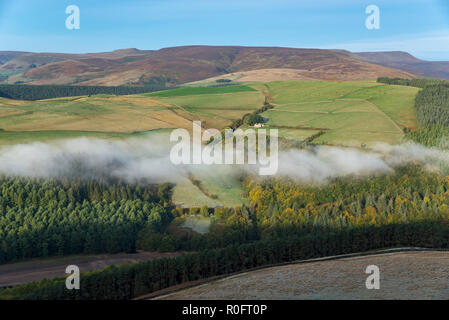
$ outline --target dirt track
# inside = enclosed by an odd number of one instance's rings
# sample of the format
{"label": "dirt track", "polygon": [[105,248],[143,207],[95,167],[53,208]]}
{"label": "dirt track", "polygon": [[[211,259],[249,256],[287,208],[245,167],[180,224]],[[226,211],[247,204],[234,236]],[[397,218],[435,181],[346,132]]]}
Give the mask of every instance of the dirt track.
{"label": "dirt track", "polygon": [[68,265],[77,265],[81,272],[85,272],[95,270],[99,270],[111,265],[118,265],[142,261],[146,261],[164,257],[173,257],[182,253],[139,252],[141,253],[129,254],[124,253],[116,254],[88,255],[49,258],[47,259],[37,259],[23,262],[11,263],[0,266],[0,287],[15,285],[31,281],[37,281],[46,278],[65,277],[65,270]]}
{"label": "dirt track", "polygon": [[[160,297],[157,299],[187,299],[191,300],[202,299],[346,299],[449,299],[449,252],[433,251],[411,252],[393,253],[377,255],[289,265],[269,268],[251,272],[240,274]],[[377,265],[380,269],[380,290],[368,290],[365,286],[366,279],[369,275],[365,273],[366,267],[372,264]]]}

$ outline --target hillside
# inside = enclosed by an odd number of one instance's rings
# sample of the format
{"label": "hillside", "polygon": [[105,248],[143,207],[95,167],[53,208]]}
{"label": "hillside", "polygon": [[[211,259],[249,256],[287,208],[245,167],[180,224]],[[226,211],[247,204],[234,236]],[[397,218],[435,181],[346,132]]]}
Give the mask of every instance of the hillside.
{"label": "hillside", "polygon": [[364,52],[354,53],[352,56],[367,62],[376,64],[391,68],[399,69],[417,75],[427,77],[449,79],[449,62],[445,61],[427,61],[418,59],[411,55],[405,52],[394,51],[392,52]]}
{"label": "hillside", "polygon": [[[449,252],[428,251],[430,252],[407,252],[323,261],[274,267],[241,274],[163,296],[157,299],[169,300],[186,299],[192,300],[205,299],[222,299],[226,300],[239,299],[312,299],[316,300],[329,299],[447,299],[448,294],[447,277],[449,257]],[[367,275],[364,271],[368,265],[376,265],[380,268],[381,277],[379,290],[367,290],[365,286]]]}
{"label": "hillside", "polygon": [[44,53],[28,53],[22,54],[0,65],[0,73],[3,77],[8,76],[7,83],[54,84],[103,85],[115,85],[132,84],[139,85],[157,83],[177,84],[195,81],[231,73],[263,69],[289,69],[300,70],[306,79],[329,80],[362,80],[375,79],[380,76],[409,78],[415,76],[410,73],[366,62],[354,57],[348,52],[340,50],[302,49],[291,48],[269,47],[207,46],[185,46],[181,47],[166,48],[155,51],[147,51],[135,49],[118,50],[106,53],[72,54]]}
{"label": "hillside", "polygon": [[313,136],[321,131],[321,135],[312,140],[316,143],[351,146],[374,145],[379,142],[384,142],[394,144],[400,142],[403,135],[404,128],[416,128],[415,113],[413,108],[414,98],[418,90],[417,88],[400,86],[386,86],[371,82],[352,81],[340,82],[308,81],[278,81],[254,85],[269,92],[273,108],[261,114],[267,119],[266,127],[279,128],[279,135],[288,139],[302,139]]}

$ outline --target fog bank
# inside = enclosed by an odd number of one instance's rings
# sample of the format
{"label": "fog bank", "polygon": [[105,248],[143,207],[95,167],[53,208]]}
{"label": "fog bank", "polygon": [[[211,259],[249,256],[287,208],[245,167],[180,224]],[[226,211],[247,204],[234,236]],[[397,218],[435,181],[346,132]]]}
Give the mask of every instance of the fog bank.
{"label": "fog bank", "polygon": [[[227,169],[222,171],[223,165],[173,165],[170,160],[170,144],[167,136],[154,134],[144,138],[132,138],[116,141],[87,138],[68,139],[45,143],[39,142],[0,147],[0,173],[13,176],[48,178],[69,177],[94,178],[106,175],[124,179],[129,182],[144,179],[154,182],[174,182],[197,170],[207,171],[212,175],[229,174],[233,172],[239,173],[243,170],[257,174],[258,165],[226,165]],[[351,175],[363,175],[393,172],[394,168],[412,161],[417,161],[433,168],[449,164],[449,153],[427,148],[416,144],[409,143],[395,146],[379,144],[369,151],[356,149],[320,146],[310,149],[295,149],[279,152],[279,159],[277,175],[296,179],[305,182],[323,182],[329,179]]]}

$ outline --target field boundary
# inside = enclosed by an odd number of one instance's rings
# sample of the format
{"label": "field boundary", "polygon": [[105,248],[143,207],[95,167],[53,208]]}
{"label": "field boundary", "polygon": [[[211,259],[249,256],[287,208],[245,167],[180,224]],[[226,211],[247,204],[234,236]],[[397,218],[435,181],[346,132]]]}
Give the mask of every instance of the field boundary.
{"label": "field boundary", "polygon": [[221,280],[221,281],[227,278],[231,278],[251,272],[269,268],[289,265],[298,264],[303,264],[324,261],[329,261],[350,258],[354,258],[370,256],[385,255],[404,252],[438,251],[449,251],[449,249],[416,247],[400,247],[396,248],[392,248],[345,254],[301,260],[296,260],[288,262],[267,265],[218,276],[192,281],[167,288],[134,298],[133,300],[151,300],[169,296],[179,291],[195,287],[202,286],[215,281]]}

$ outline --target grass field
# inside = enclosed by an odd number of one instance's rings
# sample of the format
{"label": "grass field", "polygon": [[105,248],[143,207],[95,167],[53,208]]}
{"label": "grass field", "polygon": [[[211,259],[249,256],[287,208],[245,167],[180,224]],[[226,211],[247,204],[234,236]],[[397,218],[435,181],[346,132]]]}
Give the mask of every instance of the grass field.
{"label": "grass field", "polygon": [[247,113],[250,113],[260,108],[263,104],[265,99],[262,93],[255,91],[249,92],[241,92],[221,94],[204,94],[185,96],[178,96],[159,98],[160,101],[178,108],[176,112],[191,120],[201,120],[206,127],[210,127],[220,129],[230,124],[233,120],[241,118]]}
{"label": "grass field", "polygon": [[69,131],[82,131],[116,133],[130,133],[164,128],[185,127],[190,127],[190,121],[180,116],[171,110],[169,105],[155,99],[137,96],[103,96],[75,97],[60,99],[43,100],[23,103],[14,107],[0,102],[0,110],[7,108],[17,110],[16,114],[0,116],[0,128],[6,131],[20,132],[37,131],[59,131],[63,133]]}
{"label": "grass field", "polygon": [[143,94],[143,96],[152,97],[166,97],[187,96],[193,95],[212,94],[216,94],[235,93],[240,92],[257,91],[249,86],[243,85],[231,85],[233,86],[211,87],[194,87],[180,88],[168,90],[160,91],[152,93]]}
{"label": "grass field", "polygon": [[415,110],[412,106],[414,105],[414,99],[419,89],[414,87],[391,85],[386,86],[384,85],[361,89],[344,96],[343,99],[349,99],[354,98],[367,100],[375,105],[400,126],[403,127],[416,128],[416,117]]}
{"label": "grass field", "polygon": [[[19,144],[35,141],[48,142],[52,140],[65,139],[84,137],[89,137],[107,139],[121,139],[131,137],[135,137],[144,136],[148,132],[132,133],[105,133],[101,132],[79,131],[40,131],[20,132],[16,132],[0,131],[0,146],[4,145]],[[154,130],[154,132],[160,132],[163,130]]]}
{"label": "grass field", "polygon": [[190,169],[196,180],[199,180],[203,189],[210,195],[217,195],[217,198],[211,198],[203,192],[188,179],[184,178],[177,182],[174,191],[172,199],[175,204],[182,207],[198,207],[204,205],[211,207],[228,206],[232,207],[246,202],[242,197],[242,189],[237,171],[225,166],[218,166],[202,168],[197,166],[191,166]]}
{"label": "grass field", "polygon": [[[249,87],[233,86],[212,88],[213,94],[206,94],[208,90],[198,95],[179,96],[176,92],[173,97],[165,98],[156,98],[139,95],[122,96],[102,95],[62,98],[34,101],[21,101],[5,99],[0,99],[0,129],[5,132],[24,133],[23,135],[11,134],[10,137],[17,137],[17,141],[26,142],[26,132],[31,132],[29,141],[36,139],[57,136],[61,138],[83,135],[94,136],[104,137],[104,133],[111,134],[128,134],[159,129],[178,128],[192,129],[191,120],[200,120],[209,127],[220,128],[228,125],[234,120],[240,118],[245,114],[260,108],[264,101],[263,95]],[[227,90],[231,92],[223,93],[215,93]],[[186,88],[191,89],[205,89],[203,88]],[[53,133],[43,133],[51,130]],[[182,89],[175,89],[171,91],[177,91]]]}
{"label": "grass field", "polygon": [[418,89],[409,87],[397,86],[387,86],[368,81],[352,82],[339,82],[306,81],[302,82],[274,82],[255,86],[262,89],[268,90],[275,108],[267,111],[261,115],[268,119],[267,125],[280,128],[280,136],[285,136],[284,130],[302,129],[307,128],[318,130],[326,130],[326,133],[317,138],[314,142],[320,143],[353,146],[368,145],[378,142],[397,143],[402,139],[404,127],[412,128],[416,127],[414,108],[414,98]]}
{"label": "grass field", "polygon": [[340,98],[348,94],[367,87],[379,86],[379,84],[369,81],[352,81],[338,82],[316,81],[277,81],[264,84],[272,96],[272,102],[276,104],[282,104],[304,102],[308,102],[325,101]]}
{"label": "grass field", "polygon": [[320,130],[312,130],[298,129],[283,128],[279,129],[279,137],[285,138],[291,140],[299,140],[301,141],[306,139],[320,132]]}

